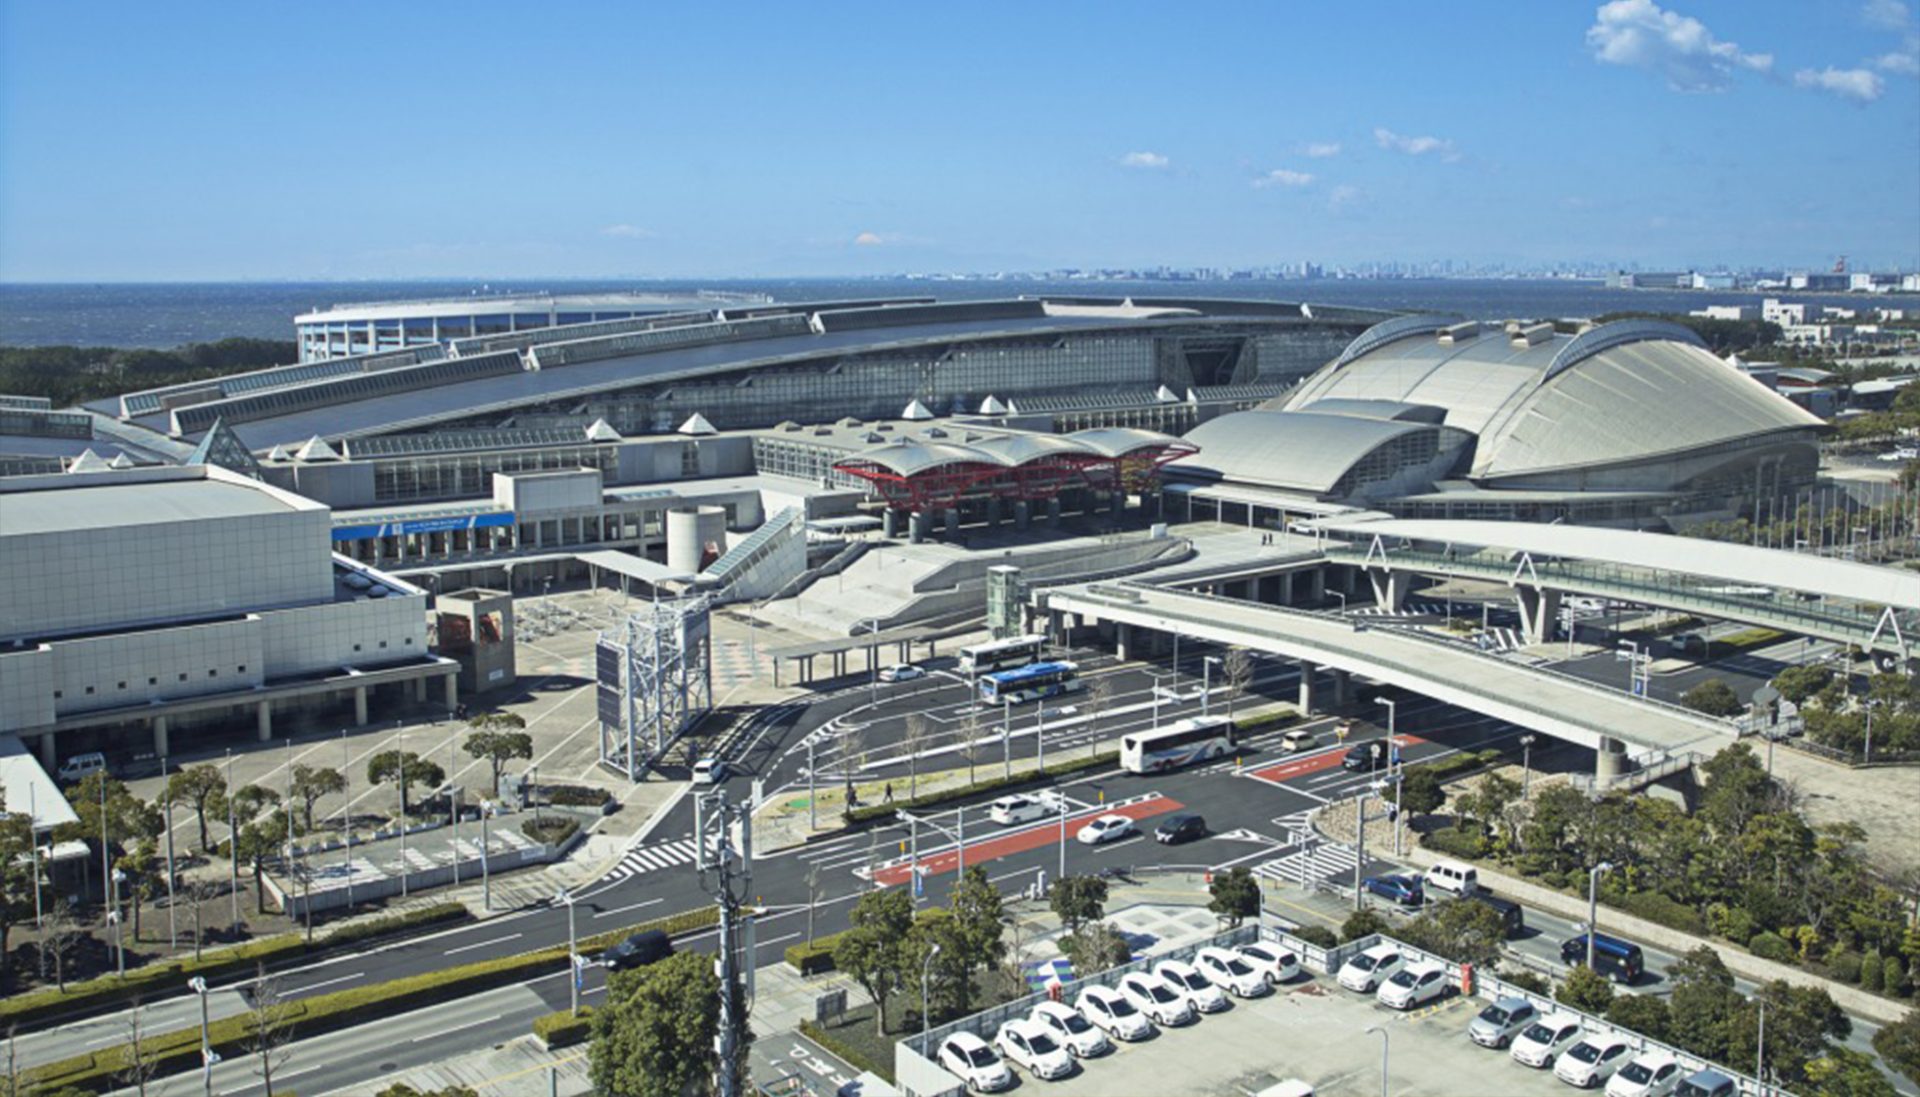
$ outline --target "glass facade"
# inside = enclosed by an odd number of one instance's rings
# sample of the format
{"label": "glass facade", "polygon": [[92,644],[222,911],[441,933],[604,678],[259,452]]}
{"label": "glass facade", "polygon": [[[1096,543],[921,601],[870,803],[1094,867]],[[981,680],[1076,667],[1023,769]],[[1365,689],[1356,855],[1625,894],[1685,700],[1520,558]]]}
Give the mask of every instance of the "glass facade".
{"label": "glass facade", "polygon": [[490,495],[493,472],[553,471],[586,468],[599,469],[609,483],[616,478],[618,457],[615,446],[586,446],[441,456],[423,456],[374,462],[374,496],[377,503],[415,502]]}

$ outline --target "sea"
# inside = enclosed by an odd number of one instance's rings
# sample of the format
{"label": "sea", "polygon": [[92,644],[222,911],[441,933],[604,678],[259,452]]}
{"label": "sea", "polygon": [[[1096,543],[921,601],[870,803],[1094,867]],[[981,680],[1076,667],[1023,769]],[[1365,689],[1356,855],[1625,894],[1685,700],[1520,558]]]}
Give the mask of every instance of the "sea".
{"label": "sea", "polygon": [[1920,296],[1889,296],[1613,289],[1598,280],[1501,278],[1160,281],[984,279],[877,277],[854,279],[673,280],[371,281],[198,283],[0,284],[0,346],[66,345],[162,348],[235,337],[293,340],[295,315],[326,306],[365,302],[535,292],[570,293],[629,291],[668,293],[714,291],[763,294],[780,301],[916,296],[964,300],[1039,294],[1103,296],[1177,296],[1294,301],[1409,311],[1431,311],[1480,318],[1583,319],[1623,311],[1681,313],[1711,304],[1758,304],[1763,297],[1920,310]]}

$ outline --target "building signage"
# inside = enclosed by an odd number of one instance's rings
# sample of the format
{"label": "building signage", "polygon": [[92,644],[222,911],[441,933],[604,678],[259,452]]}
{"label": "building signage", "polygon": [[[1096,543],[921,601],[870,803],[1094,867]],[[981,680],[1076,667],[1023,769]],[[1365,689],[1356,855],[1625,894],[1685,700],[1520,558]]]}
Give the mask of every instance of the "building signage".
{"label": "building signage", "polygon": [[480,514],[448,516],[390,523],[332,527],[331,539],[336,542],[396,536],[488,528],[509,527],[516,524],[516,515],[511,512],[492,512]]}

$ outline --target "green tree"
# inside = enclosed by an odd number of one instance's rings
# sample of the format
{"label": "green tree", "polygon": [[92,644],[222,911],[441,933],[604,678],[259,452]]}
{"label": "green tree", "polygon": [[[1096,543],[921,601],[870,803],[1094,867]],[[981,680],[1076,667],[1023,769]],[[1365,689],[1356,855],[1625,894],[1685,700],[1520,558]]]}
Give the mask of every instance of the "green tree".
{"label": "green tree", "polygon": [[1824,1055],[1807,1063],[1805,1074],[1811,1086],[1810,1097],[1897,1097],[1898,1092],[1875,1065],[1872,1056],[1843,1047],[1832,1047]]}
{"label": "green tree", "polygon": [[1556,1001],[1591,1014],[1605,1015],[1614,998],[1614,990],[1610,980],[1582,964],[1578,964],[1572,967],[1556,989],[1554,997]]}
{"label": "green tree", "polygon": [[973,972],[977,969],[990,970],[1002,962],[1007,951],[1004,937],[1006,918],[999,889],[990,881],[984,867],[976,865],[967,867],[952,889],[949,908],[952,921],[952,941],[959,951],[954,960],[962,965],[955,1007],[962,1013],[971,1012]]}
{"label": "green tree", "polygon": [[1741,1004],[1729,1023],[1729,1056],[1736,1062],[1754,1062],[1758,1046],[1759,1000],[1766,1001],[1766,1039],[1764,1067],[1787,1086],[1798,1088],[1808,1080],[1807,1064],[1828,1053],[1835,1041],[1844,1041],[1851,1033],[1851,1020],[1822,988],[1792,986],[1784,981],[1774,981],[1761,988],[1756,997]]}
{"label": "green tree", "polygon": [[1701,945],[1682,956],[1668,970],[1670,1026],[1671,1042],[1701,1057],[1723,1062],[1727,1057],[1729,1019],[1740,1003],[1732,975],[1717,952],[1709,946]]}
{"label": "green tree", "polygon": [[156,841],[150,838],[140,841],[124,852],[113,866],[127,877],[121,888],[121,893],[130,905],[133,940],[140,941],[142,922],[142,909],[145,904],[166,889],[165,863]]}
{"label": "green tree", "polygon": [[198,826],[200,849],[205,852],[211,849],[208,827],[209,806],[220,803],[227,790],[226,780],[220,769],[210,764],[200,764],[181,769],[169,778],[163,799],[176,803],[190,804],[194,810]]}
{"label": "green tree", "polygon": [[704,1091],[715,1067],[715,1040],[719,1031],[719,983],[710,956],[687,951],[647,966],[616,972],[610,977],[606,1004],[593,1013],[589,1071],[596,1092],[611,1097],[678,1097]]}
{"label": "green tree", "polygon": [[4,787],[0,787],[0,984],[4,984],[10,974],[10,932],[15,925],[25,923],[33,917],[35,884],[33,873],[37,862],[32,853],[34,838],[31,818],[25,811],[7,812]]}
{"label": "green tree", "polygon": [[1416,815],[1428,814],[1436,810],[1444,803],[1445,794],[1440,782],[1430,767],[1414,766],[1406,769],[1400,788],[1401,809]]}
{"label": "green tree", "polygon": [[526,721],[518,715],[510,712],[481,713],[469,719],[468,725],[472,732],[463,743],[463,750],[477,760],[485,760],[490,764],[491,774],[488,796],[496,796],[504,764],[513,759],[528,760],[532,758],[533,745],[531,736],[525,732]]}
{"label": "green tree", "polygon": [[288,831],[285,812],[274,810],[279,807],[281,798],[277,792],[257,785],[242,786],[232,797],[233,819],[236,829],[230,841],[228,852],[231,857],[249,864],[253,877],[258,911],[265,913],[265,893],[263,883],[264,859],[274,854],[287,839]]}
{"label": "green tree", "polygon": [[1920,1083],[1920,1010],[1910,1009],[1899,1021],[1883,1027],[1873,1037],[1873,1047],[1888,1065],[1915,1083]]}
{"label": "green tree", "polygon": [[1498,960],[1505,937],[1506,927],[1502,916],[1488,904],[1475,901],[1442,903],[1403,926],[1396,935],[1421,948],[1438,954],[1452,961],[1486,967]]}
{"label": "green tree", "polygon": [[849,915],[852,927],[840,935],[834,947],[835,966],[859,983],[876,1005],[876,1032],[883,1036],[886,1030],[886,1002],[902,981],[903,949],[914,920],[912,899],[902,887],[864,893],[856,902]]}
{"label": "green tree", "polygon": [[313,767],[298,763],[291,772],[291,795],[302,805],[304,830],[310,833],[313,829],[313,813],[316,802],[323,797],[344,792],[347,787],[345,775],[338,771],[327,767]]}
{"label": "green tree", "polygon": [[1831,669],[1821,664],[1788,667],[1776,675],[1771,684],[1781,693],[1782,697],[1796,705],[1802,705],[1810,698],[1824,690],[1834,679]]}
{"label": "green tree", "polygon": [[923,910],[916,916],[901,953],[901,983],[911,990],[919,990],[924,977],[927,1005],[935,1017],[963,1015],[971,1011],[971,965],[964,931],[950,910],[936,907]]}
{"label": "green tree", "polygon": [[1681,704],[1696,711],[1713,716],[1732,716],[1742,711],[1744,707],[1731,687],[1722,679],[1710,678],[1684,693],[1679,700]]}
{"label": "green tree", "polygon": [[399,788],[401,821],[403,826],[409,809],[409,791],[415,785],[438,787],[445,779],[445,773],[438,765],[423,759],[413,752],[386,751],[375,755],[368,762],[367,779],[370,784],[392,783]]}
{"label": "green tree", "polygon": [[477,1091],[469,1087],[455,1085],[431,1091],[423,1091],[402,1083],[394,1083],[378,1092],[374,1097],[481,1097]]}
{"label": "green tree", "polygon": [[1229,928],[1238,927],[1245,919],[1259,916],[1261,904],[1261,891],[1257,880],[1246,866],[1237,866],[1224,873],[1215,873],[1209,886],[1210,900],[1207,908]]}
{"label": "green tree", "polygon": [[[54,829],[54,841],[80,840],[88,843],[94,854],[89,860],[90,867],[100,865],[103,842],[110,849],[160,835],[163,820],[158,809],[134,796],[125,784],[102,773],[93,773],[65,792],[78,821]],[[101,883],[103,896],[109,883],[103,879]]]}
{"label": "green tree", "polygon": [[1663,998],[1638,994],[1622,994],[1615,997],[1607,1008],[1606,1017],[1610,1022],[1636,1031],[1657,1041],[1668,1042],[1671,1024],[1670,1010],[1667,1002]]}
{"label": "green tree", "polygon": [[1082,875],[1061,877],[1054,882],[1049,892],[1049,908],[1060,920],[1067,933],[1075,933],[1084,924],[1100,920],[1104,915],[1104,905],[1108,896],[1108,883],[1099,877]]}
{"label": "green tree", "polygon": [[1255,666],[1251,652],[1243,647],[1236,646],[1229,649],[1223,660],[1222,669],[1228,693],[1228,718],[1233,719],[1235,701],[1247,690],[1255,675]]}
{"label": "green tree", "polygon": [[1077,932],[1062,937],[1059,942],[1060,949],[1073,965],[1076,976],[1083,977],[1125,964],[1131,961],[1131,949],[1126,938],[1107,922],[1095,921],[1084,924]]}
{"label": "green tree", "polygon": [[1340,928],[1340,938],[1342,942],[1357,940],[1371,935],[1385,932],[1390,928],[1386,920],[1379,914],[1371,909],[1362,909],[1348,916]]}

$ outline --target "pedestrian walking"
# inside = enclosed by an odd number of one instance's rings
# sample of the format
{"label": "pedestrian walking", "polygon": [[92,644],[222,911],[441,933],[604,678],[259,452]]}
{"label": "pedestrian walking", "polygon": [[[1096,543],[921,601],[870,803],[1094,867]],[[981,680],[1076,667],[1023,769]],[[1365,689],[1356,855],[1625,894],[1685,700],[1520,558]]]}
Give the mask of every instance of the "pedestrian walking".
{"label": "pedestrian walking", "polygon": [[884,785],[884,802],[891,803],[894,798],[890,781]]}

